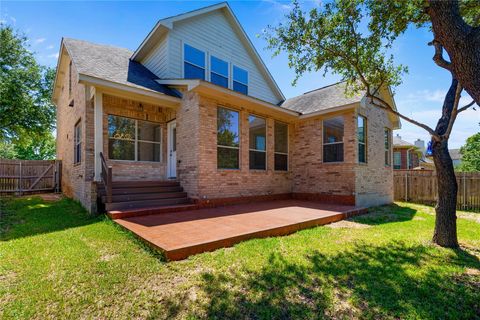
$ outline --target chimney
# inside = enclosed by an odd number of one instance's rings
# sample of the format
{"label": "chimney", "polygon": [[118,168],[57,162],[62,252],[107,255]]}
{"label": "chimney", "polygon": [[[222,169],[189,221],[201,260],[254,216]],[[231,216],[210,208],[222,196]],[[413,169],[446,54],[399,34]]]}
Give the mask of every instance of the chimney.
{"label": "chimney", "polygon": [[399,139],[401,139],[401,136],[397,133],[396,137]]}
{"label": "chimney", "polygon": [[414,144],[415,146],[419,148],[419,150],[423,153],[421,154],[425,154],[425,144],[424,140],[418,139],[414,142]]}

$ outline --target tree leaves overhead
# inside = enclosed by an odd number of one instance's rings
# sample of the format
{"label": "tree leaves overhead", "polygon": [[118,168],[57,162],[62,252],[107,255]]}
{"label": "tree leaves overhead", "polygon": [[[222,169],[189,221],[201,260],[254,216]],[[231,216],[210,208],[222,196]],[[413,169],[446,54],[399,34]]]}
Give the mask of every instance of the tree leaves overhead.
{"label": "tree leaves overhead", "polygon": [[460,152],[462,155],[462,161],[459,170],[461,171],[480,172],[480,132],[468,138],[465,145],[461,147]]}
{"label": "tree leaves overhead", "polygon": [[2,24],[0,30],[0,140],[9,140],[18,139],[22,133],[43,135],[50,132],[54,129],[55,117],[55,108],[50,99],[55,73],[53,69],[42,67],[36,61],[34,55],[29,49],[27,38],[10,27]]}

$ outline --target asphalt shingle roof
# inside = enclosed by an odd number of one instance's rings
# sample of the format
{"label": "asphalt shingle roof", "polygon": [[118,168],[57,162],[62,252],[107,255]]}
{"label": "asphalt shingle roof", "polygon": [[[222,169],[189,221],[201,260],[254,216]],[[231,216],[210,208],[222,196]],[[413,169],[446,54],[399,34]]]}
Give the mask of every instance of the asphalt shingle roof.
{"label": "asphalt shingle roof", "polygon": [[414,144],[411,143],[401,139],[401,137],[397,136],[393,136],[393,145],[397,147],[406,146],[411,147],[415,147]]}
{"label": "asphalt shingle roof", "polygon": [[345,82],[338,83],[321,88],[305,93],[299,96],[288,99],[280,105],[281,107],[305,114],[331,109],[332,108],[350,104],[360,102],[363,96],[361,93],[353,96],[347,96],[345,93]]}
{"label": "asphalt shingle roof", "polygon": [[64,38],[63,42],[78,72],[78,73],[97,78],[142,89],[163,93],[172,96],[179,97],[176,93],[167,87],[156,82],[157,77],[150,71],[140,63],[129,60],[133,53],[128,49],[92,43],[86,41],[68,38]]}

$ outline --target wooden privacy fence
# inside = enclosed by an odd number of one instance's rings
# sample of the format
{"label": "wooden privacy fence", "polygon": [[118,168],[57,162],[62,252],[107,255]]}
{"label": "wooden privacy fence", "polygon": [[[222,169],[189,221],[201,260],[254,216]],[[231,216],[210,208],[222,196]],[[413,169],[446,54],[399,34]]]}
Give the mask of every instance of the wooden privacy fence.
{"label": "wooden privacy fence", "polygon": [[[394,170],[394,197],[395,201],[405,201],[433,205],[437,202],[437,189],[436,172],[429,170]],[[458,186],[457,203],[457,209],[464,210],[471,210],[480,211],[480,172],[456,172]]]}
{"label": "wooden privacy fence", "polygon": [[57,160],[4,160],[0,159],[0,195],[18,195],[43,192],[59,192],[61,184],[61,161]]}

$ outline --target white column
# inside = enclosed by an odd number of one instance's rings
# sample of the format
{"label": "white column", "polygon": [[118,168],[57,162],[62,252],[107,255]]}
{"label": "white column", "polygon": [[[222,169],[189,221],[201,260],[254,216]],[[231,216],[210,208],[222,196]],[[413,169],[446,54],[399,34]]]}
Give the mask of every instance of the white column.
{"label": "white column", "polygon": [[94,146],[95,162],[94,160],[95,168],[95,178],[94,176],[95,181],[101,181],[101,169],[102,171],[101,163],[100,152],[103,152],[103,96],[102,92],[95,88],[94,105]]}

